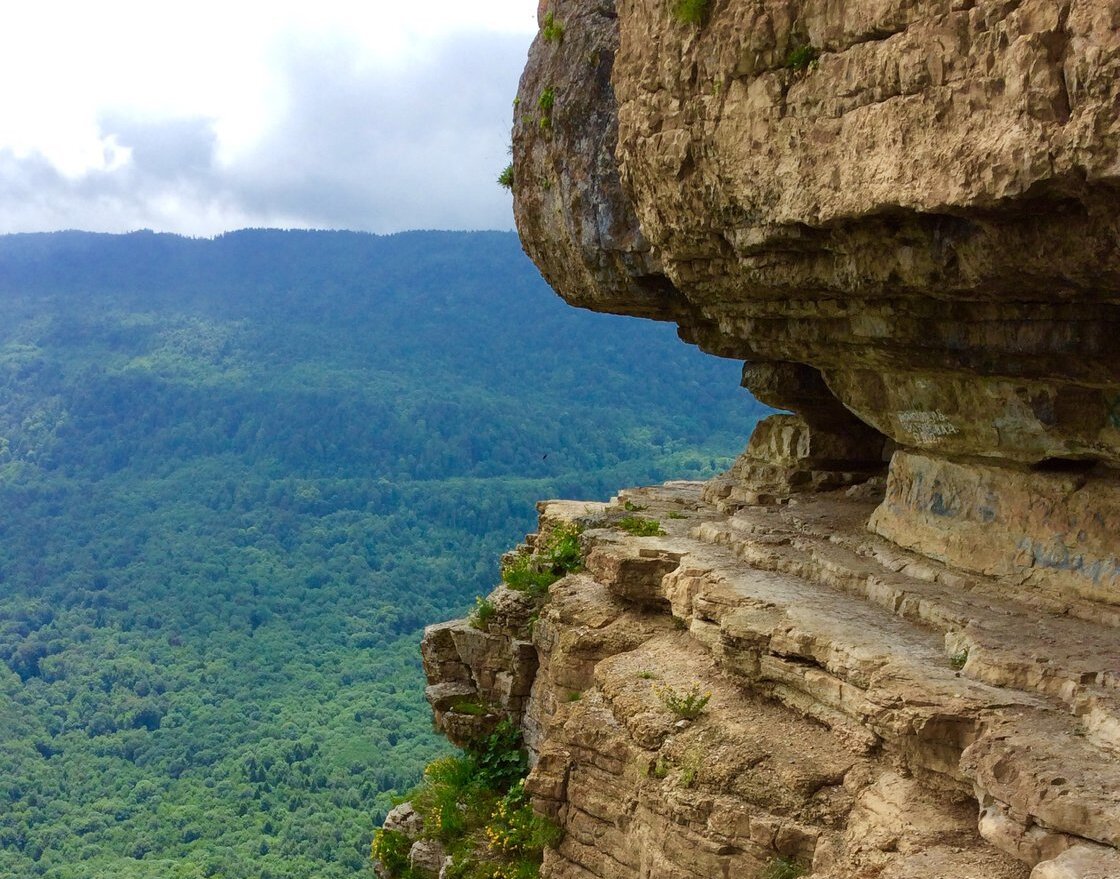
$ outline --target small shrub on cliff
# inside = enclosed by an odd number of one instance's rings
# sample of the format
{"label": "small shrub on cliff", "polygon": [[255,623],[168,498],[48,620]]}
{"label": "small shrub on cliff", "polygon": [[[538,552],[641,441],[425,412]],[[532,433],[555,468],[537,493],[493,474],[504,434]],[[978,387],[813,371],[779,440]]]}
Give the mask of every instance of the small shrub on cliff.
{"label": "small shrub on cliff", "polygon": [[552,87],[548,87],[543,90],[538,99],[538,108],[541,112],[540,121],[540,126],[543,130],[551,128],[552,122],[552,112],[555,105],[555,92]]}
{"label": "small shrub on cliff", "polygon": [[635,536],[665,536],[664,531],[657,520],[633,516],[627,516],[614,523],[621,529]]}
{"label": "small shrub on cliff", "polygon": [[413,841],[406,835],[398,831],[381,828],[374,832],[370,850],[371,858],[379,862],[391,875],[406,879],[410,879],[414,874],[409,861],[409,853]]}
{"label": "small shrub on cliff", "polygon": [[576,572],[581,568],[582,558],[579,540],[581,529],[574,525],[561,525],[554,529],[544,548],[539,554],[544,564],[550,566],[552,570],[567,573]]}
{"label": "small shrub on cliff", "polygon": [[485,830],[489,846],[493,851],[518,855],[542,853],[545,847],[557,845],[561,834],[560,829],[552,822],[532,810],[522,780],[513,786],[507,794],[498,804]]}
{"label": "small shrub on cliff", "polygon": [[[423,782],[408,798],[424,822],[423,836],[439,839],[453,860],[447,872],[448,879],[538,879],[544,848],[557,844],[562,832],[550,820],[533,812],[523,785],[528,768],[519,728],[504,719],[490,734],[474,742],[463,756],[443,758],[428,765]],[[411,840],[403,834],[383,830],[376,832],[370,853],[395,879],[413,879],[415,874],[407,862]]]}
{"label": "small shrub on cliff", "polygon": [[680,719],[695,720],[703,713],[711,697],[711,693],[701,693],[698,686],[694,685],[685,693],[680,693],[670,686],[656,688],[656,694],[664,706]]}
{"label": "small shrub on cliff", "polygon": [[523,747],[520,730],[508,720],[502,720],[492,732],[470,749],[474,761],[479,782],[494,790],[507,791],[522,778],[526,775],[528,768],[527,757]]}
{"label": "small shrub on cliff", "polygon": [[820,56],[820,50],[804,42],[791,49],[787,56],[785,63],[785,68],[796,71],[804,71],[814,66]]}
{"label": "small shrub on cliff", "polygon": [[541,37],[547,42],[562,42],[564,34],[564,28],[563,23],[556,19],[553,12],[549,10],[544,19],[543,24],[540,30]]}
{"label": "small shrub on cliff", "polygon": [[671,9],[672,16],[677,21],[684,24],[701,25],[705,20],[708,10],[709,0],[674,0]]}
{"label": "small shrub on cliff", "polygon": [[564,525],[556,527],[547,540],[532,553],[522,553],[502,566],[501,575],[503,582],[511,589],[527,593],[536,598],[543,598],[550,586],[566,574],[580,571],[582,561],[579,541],[580,529],[574,525]]}
{"label": "small shrub on cliff", "polygon": [[681,787],[688,788],[693,787],[698,777],[703,761],[703,755],[699,750],[691,749],[685,753],[680,765],[680,774],[679,779]]}
{"label": "small shrub on cliff", "polygon": [[514,172],[513,165],[511,162],[500,174],[497,179],[498,184],[507,189],[512,190],[514,182]]}
{"label": "small shrub on cliff", "polygon": [[432,762],[425,768],[423,784],[409,797],[413,807],[423,818],[425,834],[436,838],[445,843],[450,843],[468,831],[472,825],[477,827],[488,813],[495,796],[479,780],[475,761],[469,757],[446,757]]}
{"label": "small shrub on cliff", "polygon": [[487,598],[477,595],[474,609],[470,614],[468,618],[468,622],[472,627],[484,631],[495,615],[496,609],[494,603]]}

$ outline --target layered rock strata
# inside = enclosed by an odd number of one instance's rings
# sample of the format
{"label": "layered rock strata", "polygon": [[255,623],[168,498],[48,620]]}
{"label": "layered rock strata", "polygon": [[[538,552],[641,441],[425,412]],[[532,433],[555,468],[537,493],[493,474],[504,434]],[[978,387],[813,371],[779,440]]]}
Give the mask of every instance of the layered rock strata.
{"label": "layered rock strata", "polygon": [[[496,615],[482,631],[464,620],[429,628],[422,648],[438,725],[456,738],[466,726],[511,717],[522,725],[534,757],[529,784],[536,806],[557,818],[567,835],[546,857],[543,875],[555,879],[807,875],[819,879],[1061,879],[1120,876],[1120,652],[1115,619],[1103,613],[1096,622],[1084,602],[1079,619],[1060,595],[1023,594],[1017,577],[960,571],[866,532],[864,524],[881,499],[871,488],[802,493],[786,504],[743,506],[700,484],[674,483],[626,493],[613,505],[554,502],[541,505],[542,531],[573,520],[583,526],[584,571],[557,581],[539,618],[531,621],[501,587],[494,599],[509,612]],[[619,527],[635,515],[659,521],[663,535],[637,538]],[[709,697],[694,719],[682,719],[679,702],[690,694]],[[470,714],[457,714],[448,693],[472,703]]]}
{"label": "layered rock strata", "polygon": [[[525,248],[563,298],[581,307],[675,321],[683,337],[714,353],[746,360],[745,384],[761,398],[798,413],[813,446],[851,446],[825,466],[752,457],[739,469],[744,498],[843,483],[875,462],[874,447],[906,450],[891,467],[889,505],[871,527],[929,555],[995,573],[1030,567],[1030,587],[1118,603],[1115,540],[1083,550],[1081,486],[1089,486],[1109,513],[1116,504],[1112,469],[1120,464],[1120,131],[1120,6],[1113,0],[708,0],[698,23],[682,21],[672,0],[557,0],[540,5],[556,24],[534,43],[519,89],[514,136],[515,213]],[[963,524],[930,528],[946,496],[964,497],[977,489],[997,504],[974,502],[977,525],[1008,528],[1004,547],[972,562],[959,550]],[[1032,468],[1044,473],[1044,511],[1029,499]]]}
{"label": "layered rock strata", "polygon": [[[463,621],[430,628],[423,649],[437,725],[462,742],[506,715],[521,724],[535,764],[529,782],[537,807],[557,818],[567,835],[545,861],[544,876],[577,879],[812,876],[818,879],[1103,879],[1120,876],[1120,371],[1120,4],[1110,0],[713,0],[553,0],[539,4],[542,25],[519,87],[513,143],[515,214],[526,250],[561,296],[577,306],[676,322],[685,341],[745,362],[742,383],[763,401],[791,413],[765,420],[728,476],[705,485],[675,484],[627,493],[615,504],[543,504],[542,533],[571,520],[582,524],[585,570],[555,583],[540,617],[507,589],[492,596],[498,611],[484,632]],[[621,529],[624,504],[660,521],[662,536],[638,538]]]}

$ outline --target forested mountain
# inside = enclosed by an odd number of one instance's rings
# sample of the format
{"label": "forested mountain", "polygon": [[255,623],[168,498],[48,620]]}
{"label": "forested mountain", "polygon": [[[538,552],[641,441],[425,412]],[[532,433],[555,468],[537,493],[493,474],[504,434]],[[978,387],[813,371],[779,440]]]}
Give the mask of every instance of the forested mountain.
{"label": "forested mountain", "polygon": [[65,879],[176,879],[180,877],[334,877],[368,875],[368,839],[386,809],[445,745],[431,735],[416,644],[422,625],[460,613],[496,579],[498,556],[533,525],[535,500],[550,496],[605,497],[624,485],[709,474],[728,465],[763,409],[738,388],[738,364],[704,356],[676,340],[671,327],[574,311],[547,289],[511,234],[420,232],[383,237],[339,232],[242,231],[206,241],[143,233],[121,236],[63,233],[0,237],[0,688],[0,877]]}

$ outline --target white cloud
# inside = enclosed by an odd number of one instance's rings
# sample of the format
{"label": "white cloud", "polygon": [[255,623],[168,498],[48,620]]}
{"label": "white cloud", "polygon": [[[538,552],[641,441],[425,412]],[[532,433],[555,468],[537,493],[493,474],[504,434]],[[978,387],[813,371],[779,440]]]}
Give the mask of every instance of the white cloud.
{"label": "white cloud", "polygon": [[382,231],[412,227],[510,227],[508,196],[492,184],[505,160],[513,90],[536,20],[533,0],[489,0],[478,4],[429,0],[409,4],[317,2],[151,4],[146,2],[24,4],[9,11],[0,38],[0,78],[27,86],[0,92],[0,232],[69,227],[119,231],[142,226],[207,235],[238,225],[342,226]]}

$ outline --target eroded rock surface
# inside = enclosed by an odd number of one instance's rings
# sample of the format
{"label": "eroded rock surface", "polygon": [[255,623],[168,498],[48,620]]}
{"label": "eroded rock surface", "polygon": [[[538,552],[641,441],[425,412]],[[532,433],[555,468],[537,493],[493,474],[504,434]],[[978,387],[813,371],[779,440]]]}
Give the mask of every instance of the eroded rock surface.
{"label": "eroded rock surface", "polygon": [[711,0],[700,25],[675,20],[670,0],[555,0],[540,7],[563,25],[563,39],[537,39],[521,82],[514,134],[516,218],[527,251],[560,294],[577,306],[675,321],[685,338],[714,353],[748,361],[743,380],[760,398],[797,412],[822,447],[834,436],[849,438],[854,456],[826,468],[742,462],[743,491],[767,495],[788,481],[825,487],[867,469],[869,448],[900,448],[922,457],[895,458],[906,470],[890,474],[892,506],[873,522],[894,540],[909,530],[925,536],[903,544],[941,559],[961,560],[957,530],[933,527],[939,488],[913,482],[918,471],[954,478],[948,492],[965,491],[964,471],[982,459],[972,480],[1009,515],[1016,540],[986,547],[975,569],[999,573],[1028,566],[1032,587],[1118,603],[1115,540],[1084,553],[1076,543],[1084,505],[1048,494],[1044,509],[1007,513],[1022,502],[1023,469],[1074,467],[1111,514],[1117,498],[1109,468],[1120,466],[1120,96],[1120,5],[1113,0]]}
{"label": "eroded rock surface", "polygon": [[[533,796],[567,831],[543,874],[576,879],[805,875],[826,879],[1084,879],[1120,876],[1120,284],[1120,2],[1106,0],[709,0],[698,23],[679,21],[672,0],[541,0],[541,31],[520,84],[514,132],[515,215],[525,248],[560,295],[576,306],[675,321],[683,338],[717,355],[744,359],[743,384],[766,403],[793,412],[763,421],[730,474],[705,486],[672,484],[623,496],[661,522],[665,535],[637,538],[619,530],[617,506],[543,505],[542,528],[580,518],[586,570],[557,582],[533,630],[469,632],[465,622],[431,630],[426,647],[437,721],[451,733],[467,722],[448,706],[466,694],[519,721],[534,752]],[[665,694],[711,694],[696,718],[675,715]]]}
{"label": "eroded rock surface", "polygon": [[[868,491],[803,492],[785,504],[747,506],[716,499],[701,484],[674,483],[624,493],[615,504],[541,504],[543,529],[580,518],[586,570],[556,582],[532,631],[530,657],[518,632],[488,634],[507,646],[479,653],[468,622],[429,628],[424,651],[433,688],[465,682],[525,729],[535,760],[528,784],[538,808],[556,817],[567,835],[545,861],[546,877],[758,877],[792,864],[816,879],[898,878],[1041,879],[1116,875],[1120,838],[1120,704],[1117,699],[1120,647],[1117,630],[1083,600],[1079,620],[1060,596],[1023,592],[1016,576],[966,572],[905,550],[863,528],[881,498]],[[661,523],[663,536],[637,538],[617,527],[624,507]],[[665,694],[710,696],[697,717],[683,720]],[[532,680],[528,699],[488,683],[502,676]],[[467,646],[466,654],[430,661],[446,642]],[[437,709],[437,723],[454,732],[457,719]]]}
{"label": "eroded rock surface", "polygon": [[[1115,626],[1071,616],[1062,599],[1033,592],[1024,601],[1017,578],[965,572],[905,550],[863,529],[879,498],[867,492],[804,493],[785,504],[747,506],[704,501],[704,485],[679,483],[624,493],[615,505],[542,504],[544,529],[580,516],[587,569],[556,582],[532,631],[532,654],[524,651],[519,633],[495,634],[507,646],[458,656],[468,681],[491,699],[493,712],[520,721],[534,752],[529,787],[537,807],[558,819],[567,835],[544,863],[547,877],[757,877],[790,863],[816,879],[855,879],[859,877],[1002,879],[1115,876],[1120,842],[1120,643]],[[636,537],[617,528],[623,505],[661,523],[663,536]],[[473,645],[467,622],[428,629],[426,658],[441,644]],[[664,694],[708,694],[699,716],[684,720]],[[532,681],[528,700],[486,684],[503,676]],[[437,709],[437,722],[453,733],[458,721]],[[458,665],[427,662],[429,675]]]}

